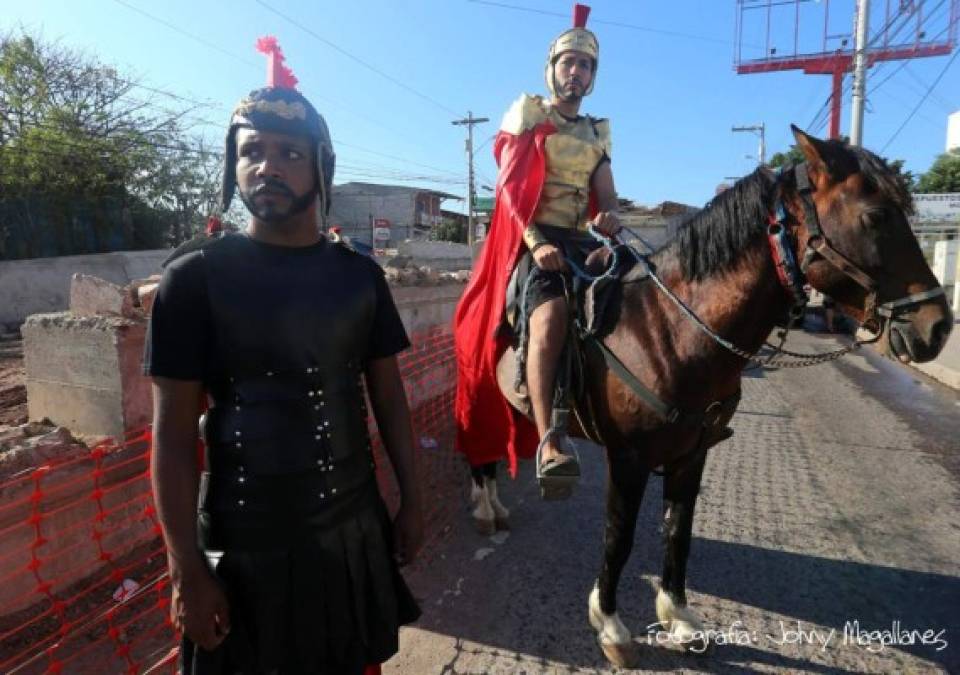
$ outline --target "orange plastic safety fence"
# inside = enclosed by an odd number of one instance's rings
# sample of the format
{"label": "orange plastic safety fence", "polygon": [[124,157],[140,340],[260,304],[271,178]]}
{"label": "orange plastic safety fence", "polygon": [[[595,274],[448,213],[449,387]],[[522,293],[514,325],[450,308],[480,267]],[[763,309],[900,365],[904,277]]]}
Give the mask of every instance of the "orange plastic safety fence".
{"label": "orange plastic safety fence", "polygon": [[[169,585],[165,556],[149,483],[150,428],[143,428],[104,442],[79,456],[44,464],[0,482],[0,673],[175,673],[178,641],[169,618]],[[462,502],[463,464],[453,451],[453,400],[456,374],[451,334],[440,327],[414,336],[412,347],[398,358],[410,403],[428,539],[423,555],[428,556]],[[391,510],[399,505],[399,493],[381,442],[371,420],[380,488]]]}

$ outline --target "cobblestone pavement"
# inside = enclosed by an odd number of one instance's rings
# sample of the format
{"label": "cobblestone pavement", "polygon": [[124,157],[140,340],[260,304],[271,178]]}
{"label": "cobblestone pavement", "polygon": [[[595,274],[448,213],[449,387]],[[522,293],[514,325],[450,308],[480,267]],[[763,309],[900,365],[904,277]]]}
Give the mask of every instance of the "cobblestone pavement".
{"label": "cobblestone pavement", "polygon": [[[634,551],[620,586],[620,614],[640,645],[640,667],[652,672],[960,672],[960,395],[871,353],[859,353],[839,363],[746,379],[734,438],[711,451],[697,513],[688,578],[688,601],[718,638],[707,654],[694,655],[656,644],[646,628],[656,620],[652,604],[663,553],[658,530],[662,481],[652,477],[641,512]],[[406,574],[425,611],[421,622],[401,633],[401,653],[385,666],[384,673],[616,673],[600,652],[586,616],[586,599],[600,565],[605,463],[600,449],[588,445],[581,450],[586,472],[574,499],[561,503],[540,503],[529,465],[516,481],[501,480],[504,500],[512,509],[512,531],[487,538],[473,533],[464,496],[464,513],[435,554]],[[897,632],[926,630],[929,644],[880,644],[876,631]],[[815,351],[834,347],[834,338],[801,336],[790,345]]]}

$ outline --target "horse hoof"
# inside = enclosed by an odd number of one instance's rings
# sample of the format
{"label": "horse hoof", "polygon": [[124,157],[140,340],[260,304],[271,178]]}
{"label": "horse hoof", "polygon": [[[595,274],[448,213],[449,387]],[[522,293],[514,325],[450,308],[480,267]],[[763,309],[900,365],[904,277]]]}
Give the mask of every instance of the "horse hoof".
{"label": "horse hoof", "polygon": [[490,536],[496,533],[497,528],[495,519],[488,519],[474,518],[475,528],[480,535],[486,536]]}
{"label": "horse hoof", "polygon": [[702,653],[708,649],[709,643],[702,623],[695,613],[686,606],[677,604],[662,588],[658,593],[656,600],[656,613],[662,629],[668,632],[670,639],[670,643],[691,652]]}
{"label": "horse hoof", "polygon": [[631,642],[623,644],[604,643],[601,639],[600,647],[608,661],[612,664],[620,668],[631,669],[635,667],[638,660],[638,651],[635,643]]}
{"label": "horse hoof", "polygon": [[590,624],[597,632],[598,642],[606,658],[614,665],[624,668],[630,668],[637,662],[637,648],[629,631],[622,622],[616,612],[611,615],[604,614],[600,608],[598,587],[594,586],[588,601],[588,616]]}
{"label": "horse hoof", "polygon": [[496,530],[501,531],[508,531],[511,529],[509,519],[506,517],[501,517],[497,516],[494,520]]}

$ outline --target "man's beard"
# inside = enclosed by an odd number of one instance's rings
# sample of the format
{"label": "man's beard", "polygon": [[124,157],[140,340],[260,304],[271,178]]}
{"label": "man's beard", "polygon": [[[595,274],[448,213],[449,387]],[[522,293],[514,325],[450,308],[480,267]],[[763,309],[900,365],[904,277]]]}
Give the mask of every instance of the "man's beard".
{"label": "man's beard", "polygon": [[564,83],[559,87],[558,94],[558,98],[564,102],[573,103],[580,102],[583,98],[583,91],[586,89],[578,79],[577,81]]}
{"label": "man's beard", "polygon": [[[315,201],[317,194],[316,187],[298,197],[285,183],[267,177],[264,182],[252,190],[248,196],[238,185],[237,189],[241,200],[251,214],[259,220],[270,225],[280,225],[309,208]],[[289,205],[283,208],[274,203],[264,202],[257,203],[255,198],[264,193],[281,194],[289,199]]]}

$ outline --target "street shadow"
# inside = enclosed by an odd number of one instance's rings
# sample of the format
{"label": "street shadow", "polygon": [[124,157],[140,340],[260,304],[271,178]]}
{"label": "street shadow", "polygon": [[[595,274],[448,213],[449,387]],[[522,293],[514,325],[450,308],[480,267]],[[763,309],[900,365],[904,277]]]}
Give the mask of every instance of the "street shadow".
{"label": "street shadow", "polygon": [[[507,481],[504,492],[513,493],[516,518],[508,539],[498,544],[472,532],[465,513],[444,550],[442,567],[426,566],[411,576],[412,585],[425,610],[418,627],[453,638],[470,663],[512,664],[516,658],[516,672],[576,672],[580,669],[616,672],[604,658],[586,618],[586,600],[601,563],[603,504],[591,498],[551,504],[549,510],[537,502],[522,470],[519,481]],[[842,644],[844,627],[857,620],[862,631],[891,631],[896,620],[902,630],[939,630],[949,646],[938,652],[934,645],[899,644],[884,648],[910,653],[950,672],[960,672],[960,578],[835,559],[695,537],[689,565],[688,590],[722,599],[784,619],[786,627],[838,631],[832,645]],[[660,480],[651,480],[638,522],[636,544],[620,586],[620,615],[638,642],[639,668],[668,671],[687,670],[727,673],[778,670],[815,673],[845,672],[842,668],[820,664],[803,657],[819,647],[778,647],[765,640],[742,644],[715,645],[703,656],[663,647],[643,633],[654,621],[655,591],[647,579],[659,577],[662,555],[659,532]],[[586,469],[584,492],[601,491],[602,472]],[[455,655],[448,672],[458,672]],[[726,626],[707,626],[722,632]],[[776,625],[775,617],[763,623]]]}
{"label": "street shadow", "polygon": [[893,644],[895,648],[941,665],[950,673],[960,670],[960,583],[959,577],[827,558],[695,537],[689,568],[688,587],[694,591],[726,599],[790,618],[786,628],[795,630],[797,620],[811,628],[813,624],[838,630],[836,640],[843,640],[845,628],[851,644],[856,644],[857,632],[931,630],[947,642],[946,647],[938,651],[936,644]]}

